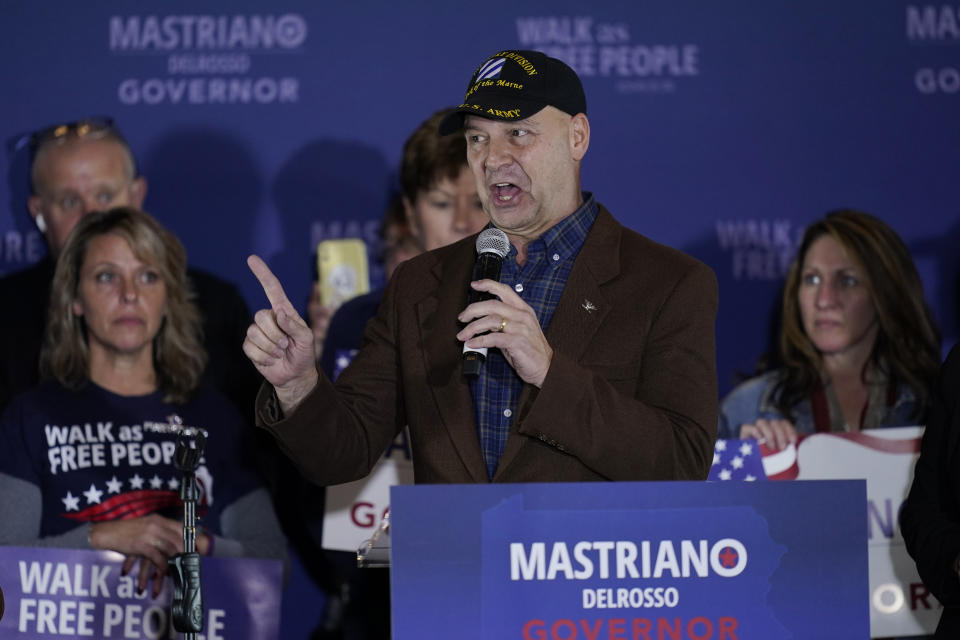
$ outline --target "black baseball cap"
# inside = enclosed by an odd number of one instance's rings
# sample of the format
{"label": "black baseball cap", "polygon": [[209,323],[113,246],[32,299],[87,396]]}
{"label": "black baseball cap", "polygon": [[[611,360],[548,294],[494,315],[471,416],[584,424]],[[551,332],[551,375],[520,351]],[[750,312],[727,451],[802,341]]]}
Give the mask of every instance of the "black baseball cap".
{"label": "black baseball cap", "polygon": [[566,63],[537,51],[527,50],[503,50],[489,57],[477,68],[471,78],[462,104],[440,122],[438,129],[440,135],[450,134],[462,129],[465,114],[474,114],[482,117],[504,121],[521,120],[533,115],[549,105],[572,115],[586,112],[586,100],[582,85],[576,73]]}

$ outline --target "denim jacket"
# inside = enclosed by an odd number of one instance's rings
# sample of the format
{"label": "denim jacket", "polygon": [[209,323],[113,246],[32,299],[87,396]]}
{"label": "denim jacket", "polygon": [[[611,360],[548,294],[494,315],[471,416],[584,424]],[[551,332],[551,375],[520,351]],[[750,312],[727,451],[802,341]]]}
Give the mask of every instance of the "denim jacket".
{"label": "denim jacket", "polygon": [[[775,406],[774,390],[781,372],[775,370],[745,381],[729,393],[721,403],[718,419],[718,435],[720,439],[738,438],[740,427],[744,424],[752,423],[758,419],[788,419]],[[916,400],[913,391],[906,385],[899,385],[893,405],[878,427],[910,426],[916,424],[916,419],[912,417]],[[793,425],[799,435],[815,433],[815,429],[811,402],[808,398],[795,405],[792,410],[794,418]]]}

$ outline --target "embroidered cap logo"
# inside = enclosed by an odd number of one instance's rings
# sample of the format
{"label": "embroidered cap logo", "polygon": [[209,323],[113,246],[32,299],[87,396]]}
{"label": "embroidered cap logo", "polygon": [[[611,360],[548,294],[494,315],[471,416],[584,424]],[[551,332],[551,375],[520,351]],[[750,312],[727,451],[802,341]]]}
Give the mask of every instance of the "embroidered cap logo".
{"label": "embroidered cap logo", "polygon": [[475,82],[497,78],[499,77],[506,60],[505,58],[494,58],[489,60],[481,66],[477,73]]}

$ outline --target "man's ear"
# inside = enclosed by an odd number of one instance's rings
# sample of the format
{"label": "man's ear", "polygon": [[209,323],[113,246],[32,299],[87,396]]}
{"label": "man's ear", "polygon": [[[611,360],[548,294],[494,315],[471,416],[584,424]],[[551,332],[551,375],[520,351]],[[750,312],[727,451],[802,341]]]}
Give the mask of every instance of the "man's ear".
{"label": "man's ear", "polygon": [[39,196],[34,194],[29,197],[27,203],[28,210],[38,228],[42,233],[46,234],[47,229],[46,222],[43,216],[42,198]]}
{"label": "man's ear", "polygon": [[130,191],[130,198],[134,207],[141,210],[147,194],[147,182],[143,175],[134,179],[129,187]]}
{"label": "man's ear", "polygon": [[569,124],[571,154],[574,160],[579,161],[583,158],[586,153],[589,146],[590,136],[590,127],[588,119],[584,113],[579,113],[573,116]]}

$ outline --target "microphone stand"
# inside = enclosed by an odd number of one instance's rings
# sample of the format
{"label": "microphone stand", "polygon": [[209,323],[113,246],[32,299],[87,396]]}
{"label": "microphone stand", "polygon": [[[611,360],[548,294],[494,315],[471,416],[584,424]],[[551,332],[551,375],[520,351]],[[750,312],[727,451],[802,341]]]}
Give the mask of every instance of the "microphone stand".
{"label": "microphone stand", "polygon": [[[184,426],[178,433],[174,459],[175,467],[184,473],[180,489],[180,497],[184,505],[183,528],[184,553],[178,554],[168,559],[168,566],[173,578],[174,592],[171,607],[174,628],[184,634],[184,640],[196,640],[197,634],[203,630],[203,608],[201,588],[201,570],[200,557],[196,550],[196,522],[195,507],[200,498],[200,492],[195,473],[200,461],[206,441],[206,433],[202,430]],[[174,417],[178,423],[180,418]]]}

